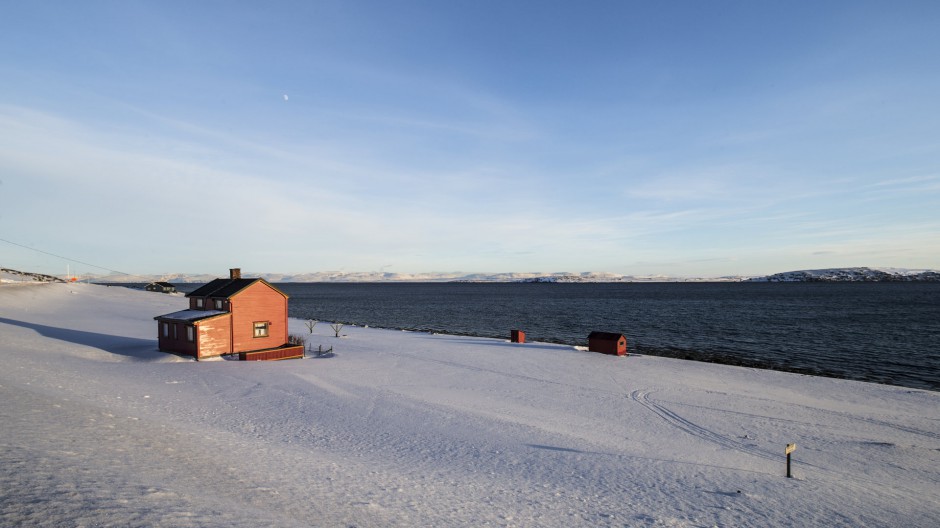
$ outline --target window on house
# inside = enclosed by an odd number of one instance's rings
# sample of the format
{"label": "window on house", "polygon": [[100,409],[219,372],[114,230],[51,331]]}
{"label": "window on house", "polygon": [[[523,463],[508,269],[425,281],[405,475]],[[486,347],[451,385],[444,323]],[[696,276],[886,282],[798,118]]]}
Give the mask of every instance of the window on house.
{"label": "window on house", "polygon": [[192,342],[194,341],[194,327],[192,326],[187,326],[186,329],[186,335],[187,341]]}
{"label": "window on house", "polygon": [[169,335],[169,324],[164,322],[163,325],[163,337],[168,337]]}
{"label": "window on house", "polygon": [[220,299],[216,299],[214,302],[214,306],[216,310],[222,310],[223,308],[223,301]]}
{"label": "window on house", "polygon": [[269,322],[255,322],[254,325],[254,334],[253,332],[254,337],[267,337],[269,334]]}
{"label": "window on house", "polygon": [[204,306],[204,299],[200,298],[197,298],[196,301],[196,307],[199,308],[203,308]]}
{"label": "window on house", "polygon": [[174,324],[172,328],[173,328],[173,339],[176,340],[178,339],[178,324]]}

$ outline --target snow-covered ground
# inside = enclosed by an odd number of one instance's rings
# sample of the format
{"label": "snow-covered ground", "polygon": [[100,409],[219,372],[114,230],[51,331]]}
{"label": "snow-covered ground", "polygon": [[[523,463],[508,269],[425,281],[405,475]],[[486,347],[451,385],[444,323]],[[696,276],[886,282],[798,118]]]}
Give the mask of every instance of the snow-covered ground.
{"label": "snow-covered ground", "polygon": [[[1,526],[733,526],[940,526],[940,393],[889,386],[636,355],[618,358],[553,345],[346,327],[339,339],[321,322],[309,342],[335,347],[336,357],[264,363],[194,362],[156,351],[154,316],[184,308],[179,297],[85,284],[3,285],[0,289],[0,521]],[[784,447],[795,442],[792,480],[785,477]],[[308,334],[302,321],[291,321],[293,333]]]}

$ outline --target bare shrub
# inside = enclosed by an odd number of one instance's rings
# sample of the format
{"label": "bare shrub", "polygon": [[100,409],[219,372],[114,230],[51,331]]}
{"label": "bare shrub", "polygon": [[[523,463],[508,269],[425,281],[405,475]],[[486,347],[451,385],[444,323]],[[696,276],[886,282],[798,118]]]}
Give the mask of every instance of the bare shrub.
{"label": "bare shrub", "polygon": [[335,337],[340,337],[340,332],[344,326],[344,324],[339,323],[335,323],[330,325],[332,329],[333,329],[335,333]]}

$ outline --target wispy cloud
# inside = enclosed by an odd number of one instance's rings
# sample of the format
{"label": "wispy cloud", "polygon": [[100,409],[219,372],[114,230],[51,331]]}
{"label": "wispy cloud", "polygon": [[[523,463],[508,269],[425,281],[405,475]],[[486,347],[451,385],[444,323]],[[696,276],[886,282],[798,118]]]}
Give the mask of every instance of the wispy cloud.
{"label": "wispy cloud", "polygon": [[[217,25],[217,10],[197,6],[183,14],[156,4],[104,14],[95,6],[82,6],[91,24],[73,24],[74,9],[42,11],[23,3],[24,23],[0,37],[10,53],[0,54],[0,96],[0,230],[19,230],[46,247],[96,253],[136,266],[196,272],[225,267],[236,258],[247,268],[288,271],[378,269],[397,271],[559,269],[635,272],[642,262],[673,266],[674,270],[779,271],[779,267],[811,267],[868,250],[873,259],[893,253],[924,262],[940,258],[936,236],[940,203],[937,131],[939,74],[928,67],[938,40],[918,9],[892,8],[890,22],[865,12],[845,18],[844,6],[824,6],[821,18],[843,22],[837,27],[803,19],[758,18],[767,30],[757,42],[747,24],[721,26],[731,33],[719,42],[671,38],[640,25],[571,24],[558,18],[530,26],[525,10],[509,10],[512,21],[480,18],[476,10],[448,4],[405,15],[399,8],[296,7],[282,12],[250,7],[233,7]],[[173,236],[172,252],[150,252],[155,237],[197,232],[212,236]],[[623,8],[671,21],[676,14],[648,6]],[[530,28],[523,41],[507,28],[510,21]],[[49,210],[70,222],[70,230],[49,219]],[[745,22],[755,13],[731,10]]]}

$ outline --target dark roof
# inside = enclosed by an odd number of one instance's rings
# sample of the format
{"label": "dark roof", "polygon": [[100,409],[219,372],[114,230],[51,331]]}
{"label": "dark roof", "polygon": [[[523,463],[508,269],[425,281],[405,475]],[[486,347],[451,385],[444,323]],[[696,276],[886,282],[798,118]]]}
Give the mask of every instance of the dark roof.
{"label": "dark roof", "polygon": [[623,334],[597,331],[594,331],[589,334],[589,339],[597,339],[613,341],[617,341],[623,337]]}
{"label": "dark roof", "polygon": [[220,278],[212,281],[186,295],[186,297],[213,297],[230,298],[242,290],[255,283],[260,281],[279,293],[286,297],[288,296],[263,279],[257,278],[224,279]]}
{"label": "dark roof", "polygon": [[186,295],[188,297],[222,297],[227,298],[260,279],[253,279],[249,278],[243,279],[227,279],[219,278],[212,281]]}
{"label": "dark roof", "polygon": [[167,282],[152,282],[151,285],[158,285],[164,287],[176,287],[172,284]]}

